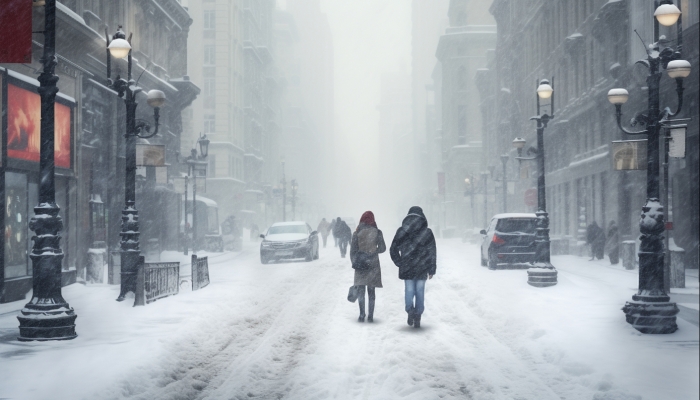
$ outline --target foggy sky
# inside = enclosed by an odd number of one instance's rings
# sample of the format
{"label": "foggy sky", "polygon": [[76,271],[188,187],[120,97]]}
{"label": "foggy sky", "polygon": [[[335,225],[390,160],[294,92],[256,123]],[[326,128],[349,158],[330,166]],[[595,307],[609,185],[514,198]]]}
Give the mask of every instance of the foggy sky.
{"label": "foggy sky", "polygon": [[411,47],[411,2],[407,0],[321,0],[322,10],[327,14],[332,31],[335,57],[335,96],[336,174],[337,178],[330,201],[329,211],[339,209],[338,214],[352,216],[357,220],[364,210],[374,210],[379,224],[397,212],[389,208],[396,204],[398,194],[382,190],[382,180],[393,178],[384,175],[378,138],[379,115],[376,108],[380,101],[380,78],[382,73],[402,70],[410,73]]}

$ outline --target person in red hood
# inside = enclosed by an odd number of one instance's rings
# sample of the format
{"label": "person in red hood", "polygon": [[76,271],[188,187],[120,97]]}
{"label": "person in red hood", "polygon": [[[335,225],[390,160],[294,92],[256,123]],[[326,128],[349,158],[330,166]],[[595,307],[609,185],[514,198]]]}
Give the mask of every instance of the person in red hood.
{"label": "person in red hood", "polygon": [[378,229],[372,211],[367,211],[362,216],[359,224],[352,237],[350,249],[350,259],[355,270],[354,279],[354,284],[358,290],[358,296],[360,312],[358,322],[364,322],[365,316],[365,289],[366,287],[369,299],[369,305],[367,317],[367,322],[373,322],[373,318],[375,302],[375,288],[382,288],[381,271],[378,254],[386,251],[386,245],[384,241],[382,232]]}

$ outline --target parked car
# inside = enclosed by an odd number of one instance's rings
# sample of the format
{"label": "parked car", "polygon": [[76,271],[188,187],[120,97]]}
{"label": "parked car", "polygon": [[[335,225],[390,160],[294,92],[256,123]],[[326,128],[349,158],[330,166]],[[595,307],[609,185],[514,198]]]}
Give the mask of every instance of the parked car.
{"label": "parked car", "polygon": [[266,233],[259,236],[263,239],[260,248],[260,258],[262,264],[266,264],[271,261],[277,261],[281,259],[291,259],[304,258],[307,262],[319,258],[319,244],[317,232],[310,227],[308,223],[301,221],[294,221],[292,222],[283,222],[275,223],[269,227]]}
{"label": "parked car", "polygon": [[535,259],[535,237],[537,218],[534,213],[506,213],[495,215],[492,219],[487,229],[480,232],[482,236],[481,253],[481,265],[494,269],[499,268],[499,264],[508,264],[504,268],[525,267],[524,263],[532,263]]}

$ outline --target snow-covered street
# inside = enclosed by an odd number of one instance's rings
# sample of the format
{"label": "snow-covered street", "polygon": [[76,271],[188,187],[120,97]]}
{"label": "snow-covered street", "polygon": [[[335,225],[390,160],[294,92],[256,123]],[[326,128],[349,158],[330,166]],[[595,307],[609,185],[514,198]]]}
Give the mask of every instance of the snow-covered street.
{"label": "snow-covered street", "polygon": [[[0,397],[16,399],[370,399],[615,399],[698,399],[698,327],[680,318],[678,332],[668,335],[642,335],[626,322],[620,309],[636,290],[636,272],[572,256],[552,257],[559,272],[559,285],[541,290],[528,285],[525,270],[491,271],[479,265],[478,247],[458,240],[438,241],[438,273],[426,286],[426,309],[420,330],[407,326],[403,305],[403,285],[387,253],[381,254],[384,288],[378,290],[374,323],[359,323],[357,305],[345,300],[353,273],[348,259],[342,259],[334,247],[322,248],[320,260],[261,265],[255,243],[248,243],[242,253],[209,253],[211,285],[197,292],[187,290],[143,307],[132,307],[133,301],[115,302],[119,286],[74,284],[62,292],[76,310],[78,339],[64,342],[17,343],[17,311],[24,302],[7,303],[0,307]],[[688,282],[687,293],[698,294],[698,279]],[[60,370],[45,367],[60,365]]]}

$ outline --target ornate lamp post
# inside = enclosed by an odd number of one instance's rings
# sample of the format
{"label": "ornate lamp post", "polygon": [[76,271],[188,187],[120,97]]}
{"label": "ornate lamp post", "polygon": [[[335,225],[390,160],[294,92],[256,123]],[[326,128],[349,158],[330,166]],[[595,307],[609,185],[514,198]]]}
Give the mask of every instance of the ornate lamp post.
{"label": "ornate lamp post", "polygon": [[503,212],[506,213],[507,211],[507,190],[508,186],[507,175],[507,171],[506,167],[509,157],[507,154],[504,154],[500,156],[502,162],[503,168],[503,182],[502,180],[503,186]]}
{"label": "ornate lamp post", "polygon": [[56,0],[46,0],[44,5],[45,9],[45,37],[42,61],[43,70],[38,79],[40,83],[38,91],[41,98],[40,149],[40,180],[38,204],[34,209],[35,214],[29,222],[29,226],[36,234],[33,238],[34,244],[30,257],[32,261],[33,279],[33,291],[32,298],[21,311],[19,317],[19,341],[29,341],[66,340],[76,338],[75,321],[77,317],[72,307],[63,299],[61,291],[61,265],[64,255],[60,247],[60,237],[58,233],[63,228],[63,222],[59,214],[60,209],[55,201],[55,170],[54,147],[55,128],[54,124],[55,98],[58,92],[56,84],[59,78],[54,73],[57,62],[55,54],[55,30]]}
{"label": "ornate lamp post", "polygon": [[[131,46],[120,26],[110,41],[107,36],[107,69],[108,85],[117,92],[119,96],[124,98],[126,109],[125,155],[126,159],[125,190],[125,207],[122,214],[120,249],[121,255],[121,289],[117,301],[123,301],[128,291],[135,292],[136,288],[136,277],[140,253],[138,212],[135,205],[136,157],[136,138],[142,138],[146,139],[154,136],[158,133],[160,108],[165,104],[165,96],[163,92],[158,90],[152,90],[146,95],[148,105],[154,108],[155,130],[151,133],[151,125],[144,121],[137,121],[136,114],[137,103],[136,96],[143,91],[132,78],[132,67]],[[111,81],[111,57],[120,58],[128,57],[128,72],[126,81],[117,74],[115,81]]]}
{"label": "ornate lamp post", "polygon": [[[629,98],[627,90],[618,88],[608,91],[608,99],[616,107],[616,118],[619,129],[627,135],[647,135],[647,197],[640,217],[639,281],[638,292],[625,305],[622,310],[626,315],[626,321],[641,333],[672,333],[677,330],[676,317],[679,310],[676,304],[671,302],[664,288],[664,239],[665,221],[664,206],[660,203],[659,170],[660,128],[670,125],[672,117],[676,116],[682,110],[683,90],[683,79],[690,74],[690,63],[681,59],[682,41],[682,27],[680,21],[680,11],[670,0],[655,2],[654,41],[647,53],[647,59],[636,62],[648,67],[649,71],[646,81],[648,89],[648,108],[646,112],[637,115],[632,121],[632,125],[641,124],[647,128],[640,131],[630,131],[621,125],[621,107]],[[676,90],[678,97],[678,104],[675,113],[668,107],[661,110],[659,97],[662,68],[666,69],[667,74],[676,81]],[[667,47],[661,48],[659,41],[659,24],[671,26],[678,22],[677,30],[677,49]]]}
{"label": "ornate lamp post", "polygon": [[[518,152],[517,160],[536,160],[538,165],[538,192],[537,224],[535,241],[536,251],[534,267],[528,270],[528,283],[533,286],[540,287],[546,287],[556,285],[557,281],[557,272],[550,260],[549,218],[546,209],[545,174],[544,131],[548,123],[553,118],[553,89],[548,79],[542,79],[537,88],[537,115],[529,119],[537,121],[537,148],[529,147],[527,153],[536,155],[532,157],[522,157],[522,151],[527,141],[521,138],[514,139],[513,144]],[[546,114],[541,114],[540,105],[540,99],[550,99],[550,111],[552,115]]]}

